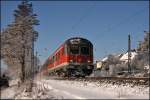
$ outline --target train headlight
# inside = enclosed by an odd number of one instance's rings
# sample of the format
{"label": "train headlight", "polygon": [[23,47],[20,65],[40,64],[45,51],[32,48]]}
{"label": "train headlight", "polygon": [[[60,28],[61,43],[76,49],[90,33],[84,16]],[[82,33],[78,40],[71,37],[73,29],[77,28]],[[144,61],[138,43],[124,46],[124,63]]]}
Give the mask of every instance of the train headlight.
{"label": "train headlight", "polygon": [[70,60],[70,62],[73,62],[73,60]]}
{"label": "train headlight", "polygon": [[88,64],[89,63],[92,61],[88,60]]}

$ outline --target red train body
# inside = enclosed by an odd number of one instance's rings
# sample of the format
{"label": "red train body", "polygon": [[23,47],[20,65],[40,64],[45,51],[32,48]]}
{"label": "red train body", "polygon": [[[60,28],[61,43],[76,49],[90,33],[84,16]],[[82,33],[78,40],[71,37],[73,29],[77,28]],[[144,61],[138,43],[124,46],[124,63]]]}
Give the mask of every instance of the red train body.
{"label": "red train body", "polygon": [[46,65],[48,69],[49,74],[54,73],[56,73],[60,75],[62,74],[68,76],[86,76],[91,74],[94,67],[93,66],[93,47],[92,43],[88,40],[83,38],[77,37],[73,37],[75,38],[71,38],[65,41],[48,59],[47,58]]}

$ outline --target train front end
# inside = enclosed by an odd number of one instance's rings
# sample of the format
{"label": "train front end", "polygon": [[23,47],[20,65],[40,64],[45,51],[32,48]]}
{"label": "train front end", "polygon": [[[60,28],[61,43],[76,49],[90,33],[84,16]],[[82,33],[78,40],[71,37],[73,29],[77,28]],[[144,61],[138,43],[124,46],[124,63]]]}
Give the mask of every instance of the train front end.
{"label": "train front end", "polygon": [[91,74],[93,70],[94,66],[93,65],[93,46],[91,42],[89,40],[77,37],[76,38],[72,38],[70,39],[66,42],[67,54],[67,60],[69,64],[67,67],[67,70],[69,71],[67,71],[69,75],[78,76],[87,76]]}

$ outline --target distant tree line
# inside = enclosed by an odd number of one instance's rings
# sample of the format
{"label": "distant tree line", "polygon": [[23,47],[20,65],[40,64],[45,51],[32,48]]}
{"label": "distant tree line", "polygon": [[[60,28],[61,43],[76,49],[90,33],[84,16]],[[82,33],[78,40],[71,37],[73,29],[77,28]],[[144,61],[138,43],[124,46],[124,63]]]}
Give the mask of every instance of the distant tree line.
{"label": "distant tree line", "polygon": [[143,41],[139,41],[139,43],[137,49],[139,51],[149,51],[149,36],[150,32],[146,31],[143,32],[145,33],[144,40]]}

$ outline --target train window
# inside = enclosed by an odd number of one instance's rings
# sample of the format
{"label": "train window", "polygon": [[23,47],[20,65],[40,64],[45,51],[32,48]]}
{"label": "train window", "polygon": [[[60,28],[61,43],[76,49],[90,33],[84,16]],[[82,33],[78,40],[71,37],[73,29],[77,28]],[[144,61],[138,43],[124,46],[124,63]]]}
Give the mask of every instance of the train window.
{"label": "train window", "polygon": [[51,58],[48,63],[49,64],[51,64]]}
{"label": "train window", "polygon": [[59,60],[59,52],[57,52],[56,57],[56,61]]}
{"label": "train window", "polygon": [[64,48],[62,48],[62,55],[64,55]]}
{"label": "train window", "polygon": [[53,63],[55,59],[53,55],[53,61],[52,59]]}
{"label": "train window", "polygon": [[81,54],[88,55],[89,53],[89,47],[81,47]]}
{"label": "train window", "polygon": [[53,59],[51,59],[51,65],[53,63]]}
{"label": "train window", "polygon": [[60,58],[60,52],[58,52],[58,61]]}
{"label": "train window", "polygon": [[53,62],[53,59],[50,59],[49,65],[50,64],[54,63]]}
{"label": "train window", "polygon": [[56,62],[58,57],[56,56],[59,54],[56,54],[55,56],[55,60]]}
{"label": "train window", "polygon": [[67,54],[68,52],[69,48],[66,44],[64,47],[64,54]]}
{"label": "train window", "polygon": [[70,49],[70,53],[73,54],[79,54],[79,47],[75,45],[71,45]]}

